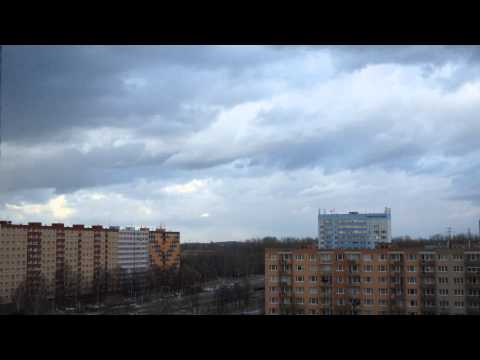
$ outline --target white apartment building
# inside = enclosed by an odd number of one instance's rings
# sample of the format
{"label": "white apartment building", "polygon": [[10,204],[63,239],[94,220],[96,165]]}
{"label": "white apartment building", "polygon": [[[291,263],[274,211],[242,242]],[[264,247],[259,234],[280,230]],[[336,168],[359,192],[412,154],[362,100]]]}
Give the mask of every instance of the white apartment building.
{"label": "white apartment building", "polygon": [[346,214],[327,214],[319,212],[318,219],[318,246],[320,249],[343,248],[374,248],[377,242],[391,242],[391,209],[385,208],[385,213],[367,213],[361,214],[357,212],[350,212]]}
{"label": "white apartment building", "polygon": [[150,232],[148,228],[144,228],[136,229],[132,227],[127,227],[127,228],[119,230],[118,247],[118,265],[124,274],[143,274],[149,269],[149,234]]}

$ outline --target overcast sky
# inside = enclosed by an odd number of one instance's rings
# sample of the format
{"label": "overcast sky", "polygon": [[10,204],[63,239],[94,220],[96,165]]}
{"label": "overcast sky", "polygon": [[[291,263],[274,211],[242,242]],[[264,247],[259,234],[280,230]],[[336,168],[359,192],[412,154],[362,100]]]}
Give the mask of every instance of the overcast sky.
{"label": "overcast sky", "polygon": [[93,46],[5,46],[3,59],[2,140],[0,167],[0,218],[21,222],[33,221],[117,225],[166,225],[168,229],[180,231],[182,241],[223,241],[265,236],[316,236],[318,208],[345,211],[383,212],[385,206],[391,207],[393,235],[427,236],[444,232],[449,225],[457,233],[470,229],[477,234],[480,211],[480,47],[440,46]]}

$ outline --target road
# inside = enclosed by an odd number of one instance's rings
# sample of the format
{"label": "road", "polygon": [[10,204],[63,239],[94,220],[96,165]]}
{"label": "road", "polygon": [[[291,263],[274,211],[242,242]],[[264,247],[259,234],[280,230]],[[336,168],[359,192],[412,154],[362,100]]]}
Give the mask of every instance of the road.
{"label": "road", "polygon": [[[205,284],[203,288],[208,289],[195,295],[164,298],[156,299],[140,305],[121,305],[108,308],[98,312],[98,314],[108,315],[111,314],[151,315],[160,314],[192,314],[192,301],[193,297],[197,297],[198,308],[199,314],[211,314],[215,309],[215,288],[222,285],[233,287],[236,281],[242,282],[242,280],[223,279]],[[228,314],[259,314],[263,313],[263,299],[264,293],[263,288],[264,280],[264,276],[252,276],[250,279],[251,289],[251,299],[249,308],[243,311],[229,311]]]}

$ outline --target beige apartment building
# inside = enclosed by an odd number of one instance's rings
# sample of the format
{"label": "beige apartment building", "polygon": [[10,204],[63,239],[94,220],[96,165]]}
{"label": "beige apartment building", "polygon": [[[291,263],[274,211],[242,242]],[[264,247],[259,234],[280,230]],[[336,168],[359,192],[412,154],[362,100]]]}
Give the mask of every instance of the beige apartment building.
{"label": "beige apartment building", "polygon": [[472,314],[479,313],[480,285],[480,247],[468,245],[457,247],[446,246],[429,249],[425,246],[407,247],[390,244],[379,244],[375,249],[342,249],[320,250],[315,247],[296,249],[267,249],[265,253],[265,314],[307,314],[314,315],[347,314],[374,315],[399,314]]}
{"label": "beige apartment building", "polygon": [[[21,285],[36,288],[42,286],[50,299],[91,294],[101,287],[102,291],[117,291],[120,287],[121,265],[130,260],[129,256],[136,251],[138,244],[134,241],[128,251],[120,251],[119,245],[125,246],[130,244],[120,243],[120,228],[116,227],[105,228],[99,224],[88,228],[82,225],[65,226],[61,223],[49,225],[33,222],[23,225],[12,224],[8,221],[0,221],[0,304],[7,304],[13,302],[17,290]],[[161,270],[180,269],[180,232],[167,231],[161,228],[151,231],[146,228],[140,230],[146,232],[145,253],[145,264],[147,268],[154,266]],[[128,229],[122,231],[128,235]]]}
{"label": "beige apartment building", "polygon": [[18,225],[5,221],[0,221],[0,304],[9,303],[13,301],[16,290],[22,284],[35,287],[40,285],[46,289],[49,298],[54,298],[63,294],[74,285],[81,295],[91,293],[98,281],[106,282],[106,272],[113,273],[117,266],[117,256],[118,230],[104,228],[98,225],[88,228],[81,225],[66,227],[62,224],[43,225],[39,223],[29,223],[25,225]]}

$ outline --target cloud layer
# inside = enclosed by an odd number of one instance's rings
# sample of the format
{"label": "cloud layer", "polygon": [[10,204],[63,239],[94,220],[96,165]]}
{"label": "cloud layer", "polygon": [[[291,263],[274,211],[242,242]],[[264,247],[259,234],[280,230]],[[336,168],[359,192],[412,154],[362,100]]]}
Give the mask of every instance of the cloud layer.
{"label": "cloud layer", "polygon": [[480,48],[471,46],[280,46],[12,46],[4,48],[2,150],[0,165],[0,217],[21,221],[57,221],[152,226],[162,224],[182,232],[184,241],[234,240],[263,235],[315,236],[317,208],[382,212],[384,206],[392,207],[394,235],[431,235],[451,226],[458,232],[475,229],[480,213],[480,119]]}

